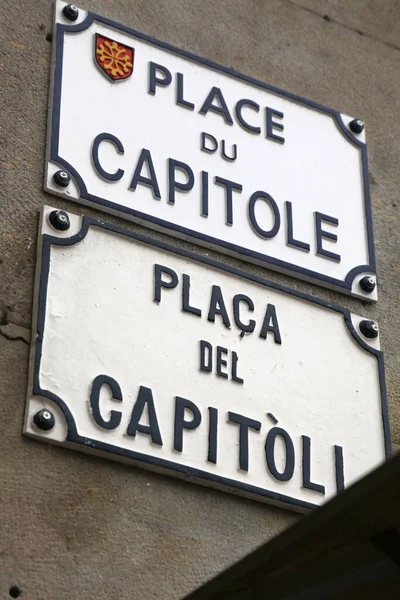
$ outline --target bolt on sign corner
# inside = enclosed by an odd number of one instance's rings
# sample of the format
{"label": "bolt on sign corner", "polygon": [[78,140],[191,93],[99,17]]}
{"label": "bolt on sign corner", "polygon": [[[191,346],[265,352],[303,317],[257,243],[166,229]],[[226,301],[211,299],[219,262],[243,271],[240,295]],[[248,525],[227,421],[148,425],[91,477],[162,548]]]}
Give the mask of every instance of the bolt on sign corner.
{"label": "bolt on sign corner", "polygon": [[300,511],[317,507],[385,460],[390,450],[383,363],[377,325],[344,309],[180,249],[97,220],[45,207],[40,225],[30,374],[24,431],[28,436],[122,461]]}
{"label": "bolt on sign corner", "polygon": [[45,184],[46,190],[104,210],[269,268],[367,299],[376,300],[375,265],[365,137],[363,122],[226,68],[94,14],[58,1],[55,6],[55,19],[47,168]]}

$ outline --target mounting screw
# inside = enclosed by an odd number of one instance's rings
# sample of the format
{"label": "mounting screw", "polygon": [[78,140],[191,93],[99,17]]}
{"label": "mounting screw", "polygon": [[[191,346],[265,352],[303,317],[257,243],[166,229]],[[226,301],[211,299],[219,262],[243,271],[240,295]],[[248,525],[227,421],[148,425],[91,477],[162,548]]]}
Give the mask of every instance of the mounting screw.
{"label": "mounting screw", "polygon": [[65,171],[60,170],[56,172],[55,172],[53,176],[53,180],[56,185],[60,187],[67,187],[70,183],[71,179],[69,174]]}
{"label": "mounting screw", "polygon": [[12,585],[9,589],[9,596],[13,598],[18,598],[21,596],[22,592],[20,588],[16,585]]}
{"label": "mounting screw", "polygon": [[373,292],[375,288],[376,284],[374,278],[371,276],[365,276],[359,282],[360,286],[364,292],[369,293]]}
{"label": "mounting screw", "polygon": [[360,134],[364,129],[365,128],[365,124],[362,120],[358,119],[354,119],[349,123],[349,127],[352,132],[356,134]]}
{"label": "mounting screw", "polygon": [[71,21],[76,21],[79,15],[79,11],[77,7],[76,6],[72,4],[67,4],[63,9],[63,13],[64,17]]}
{"label": "mounting screw", "polygon": [[33,418],[33,423],[40,429],[44,431],[49,431],[54,427],[55,423],[55,418],[53,414],[47,409],[42,409],[35,414]]}
{"label": "mounting screw", "polygon": [[359,327],[361,332],[365,337],[373,339],[373,338],[377,338],[379,330],[378,331],[378,326],[374,321],[370,320],[364,320],[360,322]]}
{"label": "mounting screw", "polygon": [[65,231],[69,229],[70,225],[70,220],[68,215],[65,211],[59,210],[54,210],[50,213],[49,218],[50,224],[56,229],[60,231]]}

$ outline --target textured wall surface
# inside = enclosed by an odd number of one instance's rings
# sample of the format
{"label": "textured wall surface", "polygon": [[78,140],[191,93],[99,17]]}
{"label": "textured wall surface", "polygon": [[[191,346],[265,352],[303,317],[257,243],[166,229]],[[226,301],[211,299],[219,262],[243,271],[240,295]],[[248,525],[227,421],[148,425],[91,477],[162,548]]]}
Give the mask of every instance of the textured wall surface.
{"label": "textured wall surface", "polygon": [[[24,597],[31,599],[122,599],[179,598],[298,519],[295,514],[164,477],[21,438],[27,379],[28,346],[38,213],[44,203],[82,213],[101,214],[43,193],[45,131],[46,127],[52,5],[50,0],[27,2],[1,1],[0,6],[0,307],[1,311],[0,362],[1,377],[0,406],[0,598],[8,598],[10,586],[19,585]],[[366,121],[380,298],[376,307],[268,272],[268,278],[333,301],[379,322],[384,352],[393,443],[400,444],[400,373],[398,296],[400,289],[399,198],[400,171],[398,167],[400,139],[400,10],[396,0],[226,0],[86,0],[84,7],[195,53]],[[225,261],[265,276],[261,268],[245,266],[232,258]],[[191,249],[193,245],[175,241],[177,245]],[[168,239],[160,234],[151,233],[155,238]],[[142,230],[128,222],[125,227]]]}

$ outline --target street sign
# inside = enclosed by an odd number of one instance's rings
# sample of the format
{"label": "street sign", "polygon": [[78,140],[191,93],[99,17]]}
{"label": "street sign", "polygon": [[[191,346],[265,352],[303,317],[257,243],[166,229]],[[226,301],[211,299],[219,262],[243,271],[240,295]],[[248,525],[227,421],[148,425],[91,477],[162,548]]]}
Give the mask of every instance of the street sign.
{"label": "street sign", "polygon": [[357,316],[344,309],[149,238],[88,217],[80,217],[45,207],[39,235],[36,296],[32,334],[31,370],[24,432],[29,436],[185,478],[222,489],[298,510],[316,507],[381,463],[390,451],[383,364],[376,324]]}
{"label": "street sign", "polygon": [[76,10],[73,22],[64,2],[55,4],[55,27],[45,187],[48,191],[103,210],[254,263],[370,300],[376,300],[374,251],[365,138],[362,122],[171,46],[92,13]]}

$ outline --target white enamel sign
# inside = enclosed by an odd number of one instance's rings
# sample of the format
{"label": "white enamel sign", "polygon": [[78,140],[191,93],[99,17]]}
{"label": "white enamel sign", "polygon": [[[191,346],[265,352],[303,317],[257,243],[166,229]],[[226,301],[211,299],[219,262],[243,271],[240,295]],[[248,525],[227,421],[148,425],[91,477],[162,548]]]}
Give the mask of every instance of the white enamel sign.
{"label": "white enamel sign", "polygon": [[63,13],[66,4],[57,1],[55,8],[55,24],[53,48],[53,69],[50,104],[46,190],[101,209],[258,264],[371,300],[377,300],[376,289],[365,291],[359,281],[376,273],[368,181],[367,155],[364,132],[356,133],[349,127],[353,119],[334,110],[306,100],[220,66],[81,9],[75,21],[68,20]]}
{"label": "white enamel sign", "polygon": [[[62,232],[51,226],[53,209],[45,206],[40,232],[35,315],[25,433],[29,436],[157,470],[237,493],[300,510],[316,507],[381,463],[390,449],[382,355],[377,340],[362,335],[362,319],[346,310],[162,243],[90,218],[69,214],[70,228]],[[38,419],[45,411],[45,424],[54,421],[48,430]]]}

